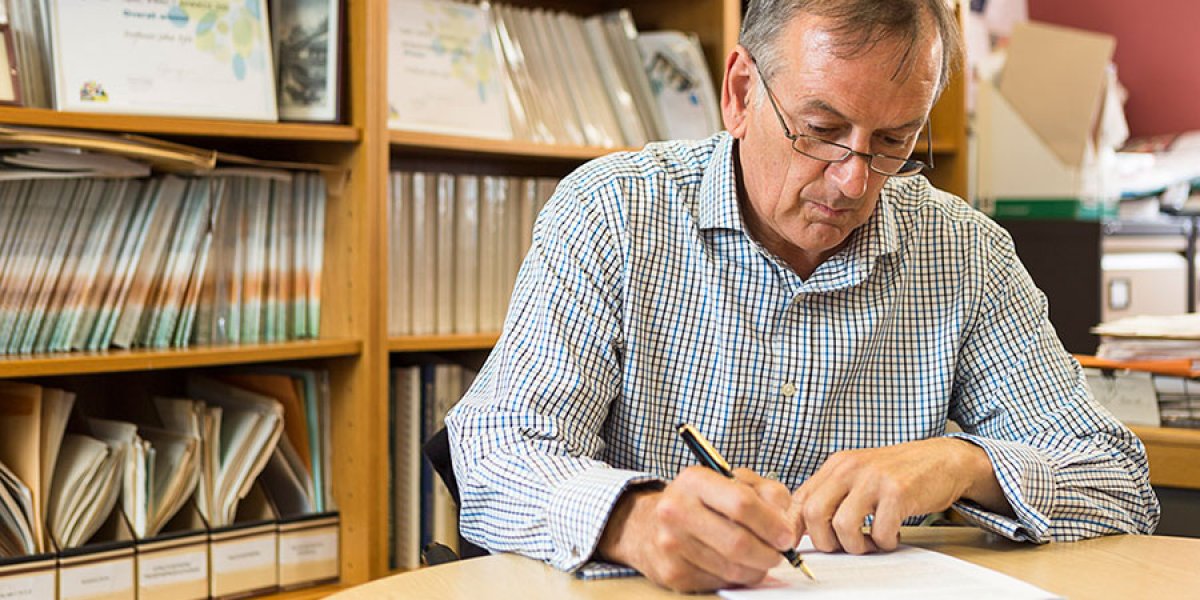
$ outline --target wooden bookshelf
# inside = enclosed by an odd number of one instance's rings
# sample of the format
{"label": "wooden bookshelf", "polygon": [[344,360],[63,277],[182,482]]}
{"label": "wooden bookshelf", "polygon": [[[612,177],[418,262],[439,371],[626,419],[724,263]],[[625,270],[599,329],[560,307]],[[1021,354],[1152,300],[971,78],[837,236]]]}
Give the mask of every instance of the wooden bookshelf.
{"label": "wooden bookshelf", "polygon": [[386,177],[387,146],[385,85],[386,2],[345,0],[343,113],[349,118],[344,124],[274,123],[219,119],[75,113],[20,107],[0,107],[0,125],[44,127],[84,131],[128,133],[165,138],[195,138],[197,146],[219,145],[219,149],[264,159],[294,160],[299,156],[338,167],[349,174],[344,185],[330,185],[326,216],[321,305],[321,339],[273,344],[51,354],[0,357],[0,379],[33,377],[95,382],[118,372],[123,381],[140,378],[153,379],[150,372],[171,369],[302,360],[330,373],[333,492],[341,516],[339,584],[279,593],[274,597],[296,600],[325,597],[345,587],[383,575],[386,556],[387,464],[378,449],[387,443],[386,420],[378,417],[386,405],[386,356],[383,315],[382,259],[378,258],[384,231],[379,213]]}
{"label": "wooden bookshelf", "polygon": [[362,342],[357,340],[322,339],[318,340],[252,345],[195,347],[176,349],[141,349],[4,356],[0,358],[0,378],[47,376],[153,370],[280,361],[357,356],[362,350]]}
{"label": "wooden bookshelf", "polygon": [[361,138],[360,129],[346,125],[300,123],[280,123],[213,119],[62,112],[37,108],[0,107],[0,124],[123,132],[150,135],[237,138],[313,142],[356,142]]}
{"label": "wooden bookshelf", "polygon": [[495,345],[499,338],[500,333],[482,333],[480,334],[418,336],[397,336],[388,338],[388,350],[392,352],[422,352],[445,351],[480,350],[489,350]]}
{"label": "wooden bookshelf", "polygon": [[564,160],[582,162],[614,152],[637,149],[631,148],[608,148],[588,146],[555,145],[513,140],[498,140],[395,130],[389,130],[389,140],[393,149],[401,153],[413,153],[427,156],[433,153],[449,156],[495,157]]}
{"label": "wooden bookshelf", "polygon": [[351,587],[343,584],[326,585],[281,592],[270,597],[276,600],[315,600],[327,597],[349,587]]}
{"label": "wooden bookshelf", "polygon": [[1151,483],[1160,486],[1200,490],[1200,429],[1174,428],[1134,426],[1132,430],[1145,444],[1150,464]]}

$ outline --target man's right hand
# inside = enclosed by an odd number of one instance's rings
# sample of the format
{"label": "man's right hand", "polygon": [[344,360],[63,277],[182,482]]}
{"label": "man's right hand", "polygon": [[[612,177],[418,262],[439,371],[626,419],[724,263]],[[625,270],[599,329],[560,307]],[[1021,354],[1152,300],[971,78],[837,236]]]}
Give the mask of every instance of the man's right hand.
{"label": "man's right hand", "polygon": [[634,489],[623,495],[614,508],[598,546],[598,557],[635,568],[659,585],[681,592],[695,592],[755,584],[765,577],[767,570],[779,564],[781,551],[794,547],[798,540],[794,526],[786,516],[791,500],[789,490],[781,483],[763,478],[746,469],[736,469],[737,482],[706,468],[694,465],[682,471],[678,477],[663,489]]}

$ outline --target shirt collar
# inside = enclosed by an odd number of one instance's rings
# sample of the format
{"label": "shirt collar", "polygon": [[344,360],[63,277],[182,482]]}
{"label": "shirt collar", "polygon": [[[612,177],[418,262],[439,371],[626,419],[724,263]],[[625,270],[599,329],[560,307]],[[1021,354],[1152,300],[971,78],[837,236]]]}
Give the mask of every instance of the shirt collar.
{"label": "shirt collar", "polygon": [[899,245],[898,230],[894,214],[893,199],[896,195],[897,178],[892,178],[883,186],[875,210],[866,222],[852,233],[850,241],[840,254],[864,258],[873,258],[893,253],[897,250]]}
{"label": "shirt collar", "polygon": [[[701,230],[716,229],[730,229],[747,233],[739,206],[736,181],[737,173],[734,163],[734,138],[727,132],[720,132],[719,140],[703,176],[699,193],[698,225]],[[872,258],[895,252],[898,247],[898,231],[892,206],[892,199],[896,194],[896,187],[902,183],[893,178],[884,185],[876,209],[866,223],[852,233],[850,243],[838,254],[850,257]]]}
{"label": "shirt collar", "polygon": [[708,165],[704,172],[699,192],[698,225],[701,230],[716,229],[730,229],[746,232],[739,208],[733,150],[735,141],[728,132],[720,132],[718,141]]}

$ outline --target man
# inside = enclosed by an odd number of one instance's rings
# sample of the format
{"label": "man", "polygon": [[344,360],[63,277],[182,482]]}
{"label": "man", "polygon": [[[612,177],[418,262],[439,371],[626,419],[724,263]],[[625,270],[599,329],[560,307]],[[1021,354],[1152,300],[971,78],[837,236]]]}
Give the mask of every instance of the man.
{"label": "man", "polygon": [[[515,292],[503,335],[475,385],[447,419],[462,502],[461,531],[467,538],[494,551],[516,551],[589,576],[607,573],[598,560],[634,568],[664,586],[688,592],[756,582],[805,534],[820,551],[870,552],[895,548],[900,525],[952,506],[968,520],[1013,539],[1040,542],[1153,530],[1159,515],[1141,442],[1091,400],[1077,364],[1063,349],[1047,319],[1045,305],[1002,230],[958,199],[930,187],[910,157],[959,49],[953,18],[942,0],[752,0],[738,46],[727,59],[721,99],[726,132],[700,142],[672,142],[593,161],[565,179],[541,216]],[[697,466],[673,428],[679,421],[695,424],[739,470],[737,482]],[[947,419],[958,422],[965,433],[945,434]]]}

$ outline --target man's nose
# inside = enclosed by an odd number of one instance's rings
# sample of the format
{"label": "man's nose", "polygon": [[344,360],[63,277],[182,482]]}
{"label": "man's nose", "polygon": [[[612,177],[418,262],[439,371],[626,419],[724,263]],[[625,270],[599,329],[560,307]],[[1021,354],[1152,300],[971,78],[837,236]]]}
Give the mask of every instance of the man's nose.
{"label": "man's nose", "polygon": [[865,194],[867,182],[870,175],[869,158],[859,155],[852,155],[845,160],[837,163],[831,163],[827,168],[826,172],[836,184],[843,195],[849,198],[859,199]]}

